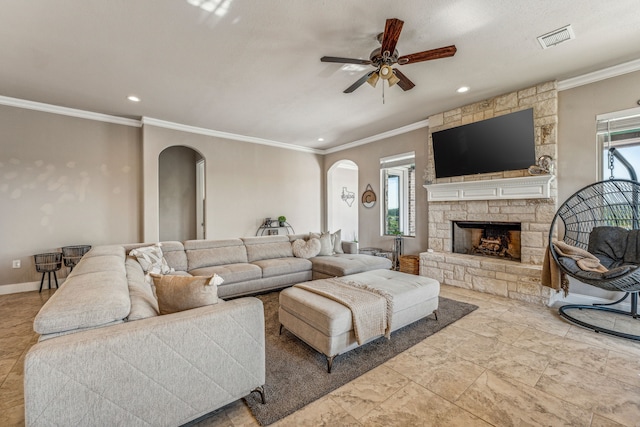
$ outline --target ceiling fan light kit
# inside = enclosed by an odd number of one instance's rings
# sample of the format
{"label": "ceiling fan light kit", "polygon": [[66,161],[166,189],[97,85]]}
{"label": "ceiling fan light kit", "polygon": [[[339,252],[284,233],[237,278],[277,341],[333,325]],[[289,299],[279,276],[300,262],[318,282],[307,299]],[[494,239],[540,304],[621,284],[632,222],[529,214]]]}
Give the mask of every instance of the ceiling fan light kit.
{"label": "ceiling fan light kit", "polygon": [[404,91],[412,89],[416,85],[397,69],[392,68],[393,64],[403,65],[454,56],[457,50],[455,45],[448,46],[411,54],[399,57],[396,47],[404,22],[396,18],[387,19],[384,32],[377,36],[377,40],[381,43],[381,47],[372,51],[369,60],[328,56],[321,57],[321,62],[344,63],[350,64],[371,65],[377,69],[366,74],[344,91],[349,94],[366,82],[375,88],[379,77],[387,81],[390,87],[397,84]]}
{"label": "ceiling fan light kit", "polygon": [[375,88],[379,79],[379,76],[377,72],[375,72],[371,74],[371,76],[367,79],[367,83],[368,83],[373,87]]}

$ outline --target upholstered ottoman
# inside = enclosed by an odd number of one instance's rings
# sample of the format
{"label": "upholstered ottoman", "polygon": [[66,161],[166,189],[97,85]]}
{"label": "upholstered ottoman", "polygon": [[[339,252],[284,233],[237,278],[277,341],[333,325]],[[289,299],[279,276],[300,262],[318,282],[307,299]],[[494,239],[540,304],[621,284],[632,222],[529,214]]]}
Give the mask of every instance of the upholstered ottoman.
{"label": "upholstered ottoman", "polygon": [[[313,348],[327,356],[327,368],[330,373],[334,357],[358,346],[353,328],[351,311],[345,305],[304,289],[292,287],[281,291],[279,299],[279,312],[280,332],[284,327]],[[438,298],[440,287],[439,282],[433,279],[389,270],[374,270],[342,277],[336,280],[359,282],[391,294],[393,298],[393,312],[390,331],[395,331],[433,313],[437,319]]]}

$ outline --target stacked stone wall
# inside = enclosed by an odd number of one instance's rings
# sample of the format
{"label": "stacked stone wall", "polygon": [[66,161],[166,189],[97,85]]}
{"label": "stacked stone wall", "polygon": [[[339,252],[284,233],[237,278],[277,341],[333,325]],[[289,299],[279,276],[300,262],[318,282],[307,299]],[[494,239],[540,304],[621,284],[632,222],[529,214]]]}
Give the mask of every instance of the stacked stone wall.
{"label": "stacked stone wall", "polygon": [[[498,200],[428,202],[429,252],[421,254],[421,275],[432,277],[443,283],[538,303],[548,303],[551,294],[540,283],[540,275],[551,222],[557,207],[557,181],[551,183],[550,199]],[[424,174],[428,183],[443,183],[523,177],[528,175],[527,169],[439,179],[434,179],[435,173],[431,133],[442,130],[526,109],[533,108],[536,158],[547,154],[557,163],[557,82],[547,82],[538,85],[458,108],[429,117],[429,133],[427,145],[428,161]],[[521,263],[511,261],[452,253],[452,221],[496,221],[521,223]]]}

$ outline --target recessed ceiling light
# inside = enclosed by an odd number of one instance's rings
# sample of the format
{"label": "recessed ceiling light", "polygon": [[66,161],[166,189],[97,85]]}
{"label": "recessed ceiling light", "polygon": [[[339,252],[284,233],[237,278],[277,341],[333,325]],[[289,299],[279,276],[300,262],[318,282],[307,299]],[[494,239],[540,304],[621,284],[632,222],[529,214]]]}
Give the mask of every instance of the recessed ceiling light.
{"label": "recessed ceiling light", "polygon": [[134,95],[131,95],[127,97],[128,100],[132,102],[140,102],[141,100],[140,98]]}
{"label": "recessed ceiling light", "polygon": [[318,138],[317,141],[322,142],[324,141],[324,138]]}
{"label": "recessed ceiling light", "polygon": [[463,93],[467,92],[470,88],[466,86],[463,86],[457,89],[458,94],[459,93]]}

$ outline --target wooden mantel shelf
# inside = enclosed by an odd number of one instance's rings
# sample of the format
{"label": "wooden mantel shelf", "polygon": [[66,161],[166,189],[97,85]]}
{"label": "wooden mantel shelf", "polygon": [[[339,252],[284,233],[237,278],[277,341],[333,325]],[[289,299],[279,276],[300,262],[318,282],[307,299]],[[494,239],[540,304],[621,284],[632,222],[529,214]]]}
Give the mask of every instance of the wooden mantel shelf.
{"label": "wooden mantel shelf", "polygon": [[428,201],[435,202],[477,200],[498,200],[521,199],[545,199],[550,198],[550,185],[556,176],[552,175],[538,175],[534,176],[474,181],[458,182],[424,185],[427,191]]}

